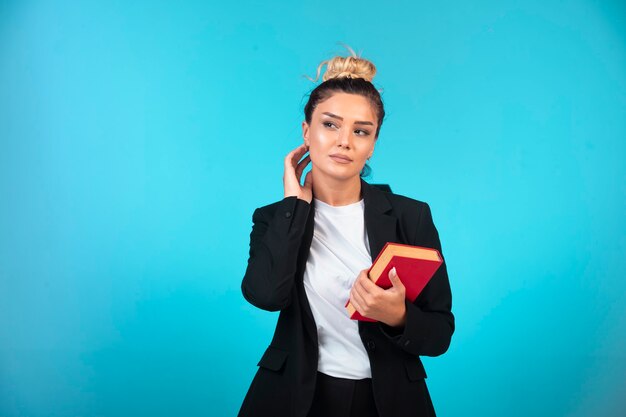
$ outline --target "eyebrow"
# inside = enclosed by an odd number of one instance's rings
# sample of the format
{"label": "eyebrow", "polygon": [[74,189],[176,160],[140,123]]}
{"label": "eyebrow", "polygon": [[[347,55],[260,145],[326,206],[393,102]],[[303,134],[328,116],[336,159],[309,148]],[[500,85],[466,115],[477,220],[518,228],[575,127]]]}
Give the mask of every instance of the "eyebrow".
{"label": "eyebrow", "polygon": [[[321,114],[323,114],[336,119],[343,121],[343,118],[339,116],[329,112],[325,112]],[[369,121],[356,121],[353,123],[361,125],[369,125],[374,126],[374,123],[373,123]]]}

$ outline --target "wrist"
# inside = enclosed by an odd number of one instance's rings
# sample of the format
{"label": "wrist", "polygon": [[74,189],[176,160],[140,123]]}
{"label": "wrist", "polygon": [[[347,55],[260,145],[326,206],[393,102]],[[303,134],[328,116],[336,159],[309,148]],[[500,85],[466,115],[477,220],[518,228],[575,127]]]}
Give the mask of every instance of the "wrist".
{"label": "wrist", "polygon": [[313,196],[302,193],[299,193],[295,196],[299,199],[305,201],[310,204],[312,200],[312,197]]}
{"label": "wrist", "polygon": [[403,303],[401,308],[398,314],[394,320],[389,324],[391,327],[400,328],[404,327],[406,323],[406,307],[404,303]]}

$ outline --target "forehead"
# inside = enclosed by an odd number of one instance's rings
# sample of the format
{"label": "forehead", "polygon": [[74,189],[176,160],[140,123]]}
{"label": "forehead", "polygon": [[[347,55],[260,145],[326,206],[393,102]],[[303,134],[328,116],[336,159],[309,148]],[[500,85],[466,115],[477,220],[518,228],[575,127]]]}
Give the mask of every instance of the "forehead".
{"label": "forehead", "polygon": [[316,106],[314,113],[320,116],[324,113],[328,112],[341,117],[345,120],[371,121],[372,123],[376,123],[376,115],[374,107],[371,102],[367,98],[360,95],[343,93],[336,93]]}

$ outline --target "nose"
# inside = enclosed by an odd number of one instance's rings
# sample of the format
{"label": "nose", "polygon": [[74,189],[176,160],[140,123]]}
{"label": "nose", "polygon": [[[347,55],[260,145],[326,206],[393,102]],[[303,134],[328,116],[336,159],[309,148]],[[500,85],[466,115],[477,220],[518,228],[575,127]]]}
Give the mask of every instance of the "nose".
{"label": "nose", "polygon": [[351,139],[351,131],[348,129],[340,129],[338,135],[338,140],[337,138],[338,146],[346,149],[350,149]]}

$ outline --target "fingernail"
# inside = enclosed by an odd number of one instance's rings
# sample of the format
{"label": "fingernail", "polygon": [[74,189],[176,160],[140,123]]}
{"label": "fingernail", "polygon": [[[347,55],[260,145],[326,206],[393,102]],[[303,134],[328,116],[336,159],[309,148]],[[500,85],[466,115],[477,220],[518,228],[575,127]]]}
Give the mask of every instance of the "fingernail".
{"label": "fingernail", "polygon": [[392,274],[395,276],[397,276],[397,272],[395,267],[394,266],[391,270]]}

